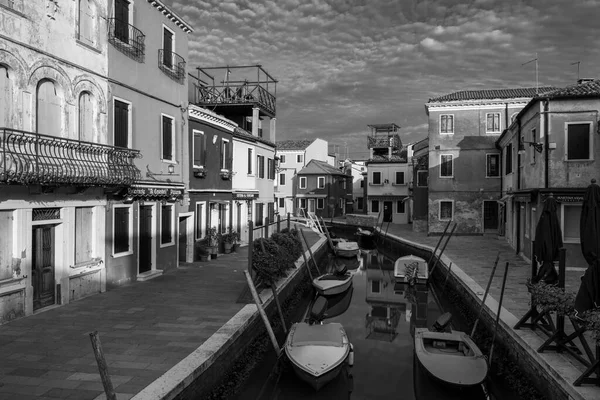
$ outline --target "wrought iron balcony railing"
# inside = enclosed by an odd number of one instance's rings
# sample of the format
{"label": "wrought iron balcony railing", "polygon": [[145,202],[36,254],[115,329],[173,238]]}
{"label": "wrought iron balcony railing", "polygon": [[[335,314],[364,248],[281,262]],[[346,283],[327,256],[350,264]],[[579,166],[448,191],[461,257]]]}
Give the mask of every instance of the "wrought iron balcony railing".
{"label": "wrought iron balcony railing", "polygon": [[115,18],[108,18],[108,41],[120,51],[131,58],[139,62],[144,62],[145,44],[145,35],[138,29],[128,23]]}
{"label": "wrought iron balcony railing", "polygon": [[0,183],[28,185],[32,184],[53,185],[98,186],[129,186],[142,176],[132,160],[141,157],[140,151],[136,150],[92,143],[52,136],[4,128],[0,128]]}
{"label": "wrought iron balcony railing", "polygon": [[222,104],[256,104],[262,107],[272,115],[276,115],[276,97],[259,84],[247,83],[240,85],[207,86],[195,83],[195,103],[201,105],[208,106]]}
{"label": "wrought iron balcony railing", "polygon": [[396,135],[367,136],[368,142],[368,149],[375,148],[386,148],[390,147],[394,149],[400,149],[401,145],[400,136],[396,134]]}
{"label": "wrought iron balcony railing", "polygon": [[171,52],[165,52],[164,49],[159,49],[158,54],[158,63],[159,67],[167,76],[181,84],[184,82],[185,76],[185,68],[186,62],[183,57],[175,53]]}

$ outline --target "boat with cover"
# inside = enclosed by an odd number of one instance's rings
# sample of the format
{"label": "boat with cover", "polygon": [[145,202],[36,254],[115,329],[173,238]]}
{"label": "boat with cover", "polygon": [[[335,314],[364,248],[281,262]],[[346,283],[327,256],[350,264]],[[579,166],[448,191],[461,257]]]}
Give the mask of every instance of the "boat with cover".
{"label": "boat with cover", "polygon": [[432,329],[422,328],[415,328],[414,345],[415,354],[420,368],[424,369],[438,384],[446,385],[451,388],[465,388],[486,389],[482,386],[488,374],[488,363],[481,351],[468,334],[464,332],[447,329],[451,319],[451,313],[444,313],[435,322]]}
{"label": "boat with cover", "polygon": [[349,258],[353,257],[357,257],[360,253],[360,249],[357,242],[343,241],[344,242],[339,242],[335,244],[334,252],[337,256]]}
{"label": "boat with cover", "polygon": [[375,236],[373,231],[366,230],[359,227],[355,235],[357,238],[357,240],[359,247],[364,248],[373,248],[375,245]]}
{"label": "boat with cover", "polygon": [[[317,296],[311,307],[308,319],[303,322],[293,324],[288,334],[284,348],[285,353],[290,362],[295,373],[300,379],[308,383],[317,391],[326,384],[337,377],[351,353],[351,346],[343,326],[339,323],[323,323],[328,307],[328,299],[322,296]],[[337,310],[336,314],[340,312],[345,310]],[[347,306],[351,302],[347,301]]]}
{"label": "boat with cover", "polygon": [[397,282],[399,281],[409,283],[426,284],[429,276],[429,272],[427,262],[422,258],[412,255],[401,257],[395,261],[394,268],[394,276]]}
{"label": "boat with cover", "polygon": [[335,267],[334,272],[322,275],[314,279],[312,283],[318,293],[325,296],[335,295],[346,291],[352,284],[353,273],[349,272],[344,264],[336,264]]}

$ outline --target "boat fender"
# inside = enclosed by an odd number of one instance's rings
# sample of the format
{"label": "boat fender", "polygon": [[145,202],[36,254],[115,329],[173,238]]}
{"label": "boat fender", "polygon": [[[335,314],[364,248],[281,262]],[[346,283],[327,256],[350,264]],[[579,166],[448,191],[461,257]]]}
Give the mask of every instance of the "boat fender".
{"label": "boat fender", "polygon": [[348,357],[348,364],[349,366],[353,366],[354,362],[354,353],[353,346],[350,342],[350,351]]}

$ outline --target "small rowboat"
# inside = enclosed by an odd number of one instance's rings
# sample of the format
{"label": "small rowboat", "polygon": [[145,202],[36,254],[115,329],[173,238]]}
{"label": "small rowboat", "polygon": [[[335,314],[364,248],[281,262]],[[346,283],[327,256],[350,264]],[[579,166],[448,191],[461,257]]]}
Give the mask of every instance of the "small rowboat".
{"label": "small rowboat", "polygon": [[375,241],[375,236],[373,232],[371,231],[360,228],[358,228],[357,232],[354,234],[358,237],[357,238],[358,243],[361,248],[372,248],[375,246],[374,239]]}
{"label": "small rowboat", "polygon": [[428,279],[429,273],[427,262],[422,258],[412,255],[397,258],[394,267],[394,275],[396,282],[400,281],[409,283],[426,284]]}
{"label": "small rowboat", "polygon": [[352,283],[353,273],[347,272],[341,275],[336,273],[330,274],[326,274],[318,277],[313,280],[313,285],[319,294],[326,296],[336,295],[346,291]]}
{"label": "small rowboat", "polygon": [[349,258],[358,256],[360,252],[360,249],[357,242],[344,241],[346,242],[339,242],[335,244],[335,253],[337,256]]}

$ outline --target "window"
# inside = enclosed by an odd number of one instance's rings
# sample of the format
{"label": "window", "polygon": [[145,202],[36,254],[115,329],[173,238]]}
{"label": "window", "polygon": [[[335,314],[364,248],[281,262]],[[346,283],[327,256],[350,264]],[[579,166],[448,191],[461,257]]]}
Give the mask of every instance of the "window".
{"label": "window", "polygon": [[269,202],[268,204],[267,202],[268,216],[269,222],[274,222],[275,220],[275,213],[274,208],[275,203],[273,202]]}
{"label": "window", "polygon": [[257,166],[258,176],[259,178],[263,178],[265,177],[264,164],[264,156],[260,155],[258,155],[257,158]]}
{"label": "window", "polygon": [[255,208],[255,226],[263,226],[264,221],[263,204],[264,203],[256,203]]}
{"label": "window", "polygon": [[75,241],[74,245],[75,253],[75,264],[79,264],[84,262],[89,261],[93,258],[93,239],[94,241],[93,207],[75,207]]}
{"label": "window", "polygon": [[220,161],[221,169],[227,170],[231,169],[230,160],[230,144],[228,140],[224,139],[222,139],[220,155]]}
{"label": "window", "polygon": [[161,235],[161,245],[167,245],[174,244],[174,240],[173,235],[174,227],[173,204],[166,204],[161,206],[161,225],[160,229]]}
{"label": "window", "polygon": [[363,197],[357,197],[357,207],[359,210],[363,210],[364,205],[364,201]]}
{"label": "window", "polygon": [[95,6],[92,0],[79,0],[79,6],[78,25],[77,38],[83,42],[94,46],[95,38]]}
{"label": "window", "polygon": [[527,207],[525,207],[525,227],[524,234],[526,238],[529,238],[530,230],[530,224],[531,218],[530,213],[531,215],[531,210]]}
{"label": "window", "polygon": [[404,185],[405,183],[405,179],[404,172],[402,171],[396,171],[395,174],[395,184],[400,185]]}
{"label": "window", "polygon": [[198,240],[205,236],[205,229],[206,229],[204,221],[205,221],[205,214],[204,216],[205,208],[205,202],[197,202],[195,209],[195,238]]}
{"label": "window", "polygon": [[248,175],[252,175],[253,171],[253,150],[252,148],[248,148]]}
{"label": "window", "polygon": [[286,162],[285,155],[281,155],[279,156],[280,158],[280,164],[284,164]]}
{"label": "window", "polygon": [[163,114],[161,115],[162,123],[162,160],[174,162],[175,160],[175,142],[174,121],[172,117]]}
{"label": "window", "polygon": [[125,43],[129,43],[129,24],[130,20],[129,5],[129,0],[115,0],[115,37],[121,41]]}
{"label": "window", "polygon": [[203,167],[206,162],[206,135],[201,131],[193,130],[193,167]]}
{"label": "window", "polygon": [[427,187],[428,185],[428,171],[426,170],[421,170],[417,171],[417,186],[420,187]]}
{"label": "window", "polygon": [[163,55],[162,62],[164,66],[169,68],[173,68],[173,49],[175,48],[174,43],[174,32],[169,29],[163,25]]}
{"label": "window", "polygon": [[592,125],[591,123],[566,123],[566,152],[565,156],[566,160],[589,160],[593,158],[590,153],[592,137],[591,133]]}
{"label": "window", "polygon": [[447,220],[452,220],[453,218],[453,202],[451,201],[440,201],[439,204],[439,219],[440,221]]}
{"label": "window", "polygon": [[307,178],[305,177],[300,177],[299,180],[299,188],[302,189],[306,189],[307,182]]}
{"label": "window", "polygon": [[[531,164],[535,164],[536,162],[536,153],[537,153],[534,147],[530,145],[530,150],[532,154],[531,160],[532,158]],[[531,130],[531,142],[536,143],[537,141],[536,134],[536,130],[535,128]]]}
{"label": "window", "polygon": [[344,198],[340,198],[339,201],[339,205],[340,211],[341,209],[343,213],[344,207]]}
{"label": "window", "polygon": [[454,116],[452,115],[440,115],[440,133],[443,134],[453,134],[454,132]]}
{"label": "window", "polygon": [[440,177],[451,178],[453,177],[453,156],[448,154],[443,154],[441,155],[440,156]]}
{"label": "window", "polygon": [[306,209],[307,207],[307,199],[305,198],[299,198],[298,201],[298,207],[302,209]]}
{"label": "window", "polygon": [[513,154],[513,147],[512,143],[509,143],[506,148],[505,151],[505,174],[507,175],[511,173],[512,173],[512,168],[513,160],[512,162]]}
{"label": "window", "polygon": [[500,155],[498,154],[487,154],[486,157],[486,177],[499,177],[500,175]]}
{"label": "window", "polygon": [[512,124],[516,118],[518,114],[519,113],[513,113],[510,118],[510,123]]}
{"label": "window", "polygon": [[279,185],[281,186],[285,186],[286,179],[284,178],[286,178],[285,173],[280,173],[279,176]]}
{"label": "window", "polygon": [[381,185],[381,172],[377,171],[378,172],[373,172],[372,177],[372,184],[375,185]]}
{"label": "window", "polygon": [[500,133],[500,113],[487,113],[486,116],[486,133]]}
{"label": "window", "polygon": [[298,154],[297,157],[297,163],[303,163],[304,161],[304,156],[302,154]]}
{"label": "window", "polygon": [[317,209],[324,209],[324,204],[325,202],[323,198],[317,198]]}
{"label": "window", "polygon": [[318,189],[322,189],[325,188],[325,177],[318,177],[317,180],[317,187]]}
{"label": "window", "polygon": [[405,212],[405,204],[403,200],[398,200],[397,203],[397,208],[396,212],[400,214],[404,214]]}
{"label": "window", "polygon": [[78,115],[79,121],[79,140],[84,141],[90,142],[94,142],[93,131],[93,124],[94,118],[92,97],[91,93],[85,91],[80,94],[79,99],[79,111]]}
{"label": "window", "polygon": [[377,200],[372,200],[371,203],[371,212],[376,213],[380,212],[379,211],[379,201]]}
{"label": "window", "polygon": [[13,236],[13,226],[14,222],[12,210],[0,210],[0,235],[4,239],[0,241],[0,280],[10,279],[13,275],[13,241],[16,240]]}
{"label": "window", "polygon": [[374,293],[380,293],[380,281],[378,280],[372,280],[371,283],[371,292]]}
{"label": "window", "polygon": [[562,223],[563,241],[566,243],[580,243],[580,226],[581,204],[562,204]]}
{"label": "window", "polygon": [[55,83],[49,80],[42,80],[39,84],[37,90],[37,133],[60,137],[62,129],[62,103],[57,93]]}
{"label": "window", "polygon": [[11,76],[10,72],[8,68],[0,64],[0,126],[5,127],[11,127],[10,120],[12,106],[12,91]]}
{"label": "window", "polygon": [[280,198],[278,199],[279,203],[279,206],[280,208],[284,208],[285,206],[285,200],[284,198]]}
{"label": "window", "polygon": [[132,210],[132,206],[120,205],[115,205],[113,209],[113,256],[118,256],[132,254],[132,227],[133,223]]}
{"label": "window", "polygon": [[364,179],[361,179],[360,182],[360,188],[364,188]]}
{"label": "window", "polygon": [[119,99],[114,99],[114,110],[113,119],[114,127],[113,131],[114,137],[114,146],[128,148],[130,141],[129,139],[131,122],[131,103],[128,103]]}
{"label": "window", "polygon": [[274,160],[270,158],[268,158],[267,161],[268,179],[274,180],[275,178],[275,167]]}

